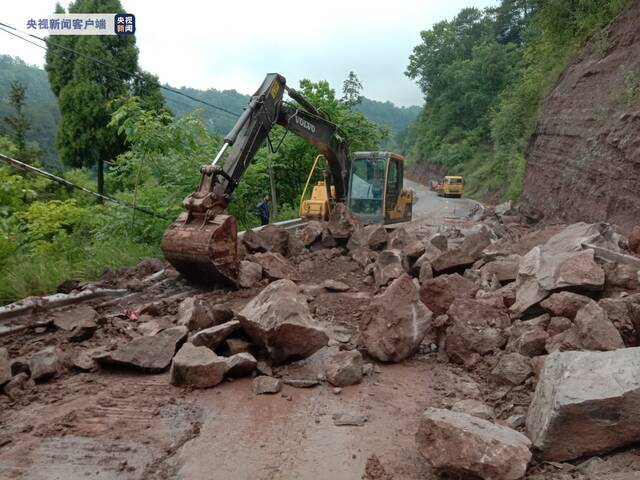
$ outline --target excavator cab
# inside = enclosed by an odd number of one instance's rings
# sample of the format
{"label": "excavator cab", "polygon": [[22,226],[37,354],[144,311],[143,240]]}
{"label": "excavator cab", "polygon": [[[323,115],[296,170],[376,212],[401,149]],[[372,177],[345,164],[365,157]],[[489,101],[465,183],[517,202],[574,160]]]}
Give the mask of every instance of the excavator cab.
{"label": "excavator cab", "polygon": [[[413,192],[403,190],[403,172],[404,158],[400,155],[388,152],[357,152],[352,157],[349,181],[349,193],[347,199],[347,205],[363,224],[389,224],[411,220]],[[320,174],[323,156],[317,155],[309,175],[300,201],[300,217],[310,220],[328,220],[332,202],[336,200],[334,187],[327,188],[327,180],[318,180],[310,190],[310,182]],[[324,173],[328,172],[325,164]]]}
{"label": "excavator cab", "polygon": [[351,166],[349,193],[347,203],[352,212],[358,217],[363,224],[388,224],[407,221],[411,220],[412,212],[413,192],[403,189],[403,176],[404,158],[400,155],[389,152],[358,152],[353,155]]}

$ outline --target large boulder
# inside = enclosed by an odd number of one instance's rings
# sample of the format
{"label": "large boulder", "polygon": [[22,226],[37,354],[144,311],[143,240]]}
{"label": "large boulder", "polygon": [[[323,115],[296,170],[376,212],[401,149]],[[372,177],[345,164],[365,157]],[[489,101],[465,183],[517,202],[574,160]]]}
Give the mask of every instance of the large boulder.
{"label": "large boulder", "polygon": [[569,328],[549,339],[546,345],[546,350],[550,353],[558,350],[562,351],[571,350],[598,350],[602,351],[613,350],[624,347],[624,342],[618,330],[609,319],[605,310],[599,305],[592,300],[578,311],[572,324]]}
{"label": "large boulder", "polygon": [[355,350],[349,351],[341,351],[329,356],[325,359],[325,375],[328,382],[337,387],[342,387],[356,384],[361,382],[363,375],[363,363],[362,356],[359,351]]}
{"label": "large boulder", "polygon": [[259,263],[243,260],[240,263],[238,282],[238,285],[242,288],[251,288],[255,286],[262,278],[262,267]]}
{"label": "large boulder", "polygon": [[416,442],[418,450],[432,467],[441,472],[453,474],[457,478],[470,478],[486,480],[519,480],[523,478],[531,458],[530,447],[531,443],[527,437],[516,431],[464,413],[434,408],[429,408],[421,416],[416,437]]}
{"label": "large boulder", "polygon": [[225,358],[226,364],[226,375],[230,377],[242,377],[250,374],[257,368],[257,362],[254,356],[247,352],[240,352]]}
{"label": "large boulder", "polygon": [[449,275],[443,275],[430,279],[426,279],[422,284],[420,291],[420,298],[425,305],[437,316],[447,313],[448,309],[456,298],[473,298],[478,290],[478,286],[473,282],[456,273]]}
{"label": "large boulder", "polygon": [[363,228],[356,230],[351,236],[347,244],[347,248],[351,251],[362,249],[380,250],[384,248],[387,243],[389,236],[385,228],[382,224],[375,224],[373,225],[368,225]]}
{"label": "large boulder", "polygon": [[227,363],[224,357],[220,357],[208,348],[201,346],[195,346],[189,343],[185,343],[173,359],[170,372],[170,380],[173,385],[179,386],[183,385],[198,388],[205,388],[212,387],[222,382],[227,368]]}
{"label": "large boulder", "polygon": [[240,324],[245,333],[258,345],[266,349],[274,363],[278,364],[290,359],[307,357],[328,343],[328,337],[324,330],[318,326],[309,311],[306,298],[295,283],[287,279],[274,282],[264,289],[246,305],[239,315]]}
{"label": "large boulder", "polygon": [[266,252],[253,255],[255,260],[261,266],[264,273],[269,279],[274,280],[286,279],[296,281],[300,279],[297,271],[293,265],[285,258],[281,254],[277,253]]}
{"label": "large boulder", "polygon": [[310,221],[303,227],[296,232],[296,236],[302,243],[306,247],[308,247],[318,240],[320,240],[323,230],[323,225],[318,221]]}
{"label": "large boulder", "polygon": [[527,420],[527,433],[542,460],[565,461],[584,456],[598,454],[640,441],[640,348],[628,348],[607,352],[556,352],[547,356],[537,384],[533,400],[529,408]]}
{"label": "large boulder", "polygon": [[169,366],[179,344],[187,338],[188,330],[186,326],[179,326],[164,330],[155,335],[138,337],[112,351],[105,352],[95,356],[94,360],[100,364],[132,368],[151,373],[161,372]]}
{"label": "large boulder", "polygon": [[541,303],[542,308],[543,308],[553,316],[569,318],[570,320],[574,319],[578,311],[584,306],[593,301],[588,297],[571,292],[560,292],[553,294]]}
{"label": "large boulder", "polygon": [[361,223],[353,214],[349,208],[343,203],[337,203],[332,209],[329,218],[328,229],[332,237],[337,240],[347,241],[355,231],[361,228]]}
{"label": "large boulder", "polygon": [[619,332],[608,318],[606,313],[601,306],[594,302],[590,302],[579,310],[574,321],[577,343],[585,350],[614,350],[625,347]]}
{"label": "large boulder", "polygon": [[519,266],[519,258],[510,258],[508,259],[505,258],[496,260],[490,262],[481,267],[480,271],[490,274],[495,274],[498,280],[502,283],[508,283],[516,280]]}
{"label": "large boulder", "polygon": [[525,382],[526,379],[533,374],[530,358],[515,352],[502,355],[498,362],[491,372],[492,378],[498,382],[515,386],[519,385]]}
{"label": "large boulder", "polygon": [[210,311],[205,301],[194,296],[190,296],[183,300],[178,307],[178,325],[183,325],[187,327],[189,331],[195,331],[207,328],[215,324]]}
{"label": "large boulder", "polygon": [[29,367],[31,374],[31,379],[37,382],[45,381],[55,376],[62,370],[64,362],[64,355],[60,349],[54,346],[49,346],[39,351],[32,356],[29,361]]}
{"label": "large boulder", "polygon": [[444,351],[453,362],[470,365],[476,362],[481,355],[496,351],[503,347],[507,340],[504,330],[510,326],[509,316],[502,310],[474,299],[464,298],[458,298],[452,304],[447,313],[451,323],[447,329],[444,339]]}
{"label": "large boulder", "polygon": [[510,352],[515,352],[528,357],[533,357],[546,354],[545,346],[549,336],[546,327],[550,321],[548,314],[533,320],[524,322],[517,320],[509,329],[509,339],[506,350]]}
{"label": "large boulder", "polygon": [[629,347],[640,345],[640,298],[636,295],[632,295],[619,298],[606,298],[599,301],[598,303],[606,313],[607,317],[620,333],[625,345]]}
{"label": "large boulder", "polygon": [[567,227],[552,237],[543,245],[534,247],[521,259],[517,280],[518,288],[516,302],[511,308],[515,314],[520,315],[539,303],[555,291],[562,290],[600,291],[604,286],[604,270],[594,261],[594,249],[585,247],[605,248],[614,251],[619,251],[618,238],[607,225],[578,223]]}
{"label": "large boulder", "polygon": [[378,255],[377,259],[373,265],[373,273],[375,284],[378,287],[386,285],[391,281],[403,275],[406,271],[406,259],[398,249],[392,250],[384,250]]}
{"label": "large boulder", "polygon": [[375,297],[362,315],[360,326],[360,335],[361,341],[371,356],[380,360],[398,362],[404,360],[415,352],[431,327],[432,312],[420,301],[419,291],[410,276],[405,274],[393,281],[384,293]]}
{"label": "large boulder", "polygon": [[289,256],[288,246],[289,248],[289,232],[281,226],[272,224],[270,224],[263,227],[257,232],[257,236],[261,239],[261,243],[265,246],[267,252],[278,253],[284,256]]}
{"label": "large boulder", "polygon": [[442,252],[432,263],[432,268],[437,273],[444,273],[454,271],[461,271],[473,265],[475,259],[463,251],[458,247]]}
{"label": "large boulder", "polygon": [[213,350],[217,349],[230,335],[240,328],[240,322],[237,320],[232,320],[222,324],[201,330],[193,335],[190,339],[191,343],[196,346],[203,346]]}
{"label": "large boulder", "polygon": [[77,307],[67,310],[52,313],[49,317],[57,328],[67,331],[71,331],[88,327],[97,327],[96,323],[97,313],[92,307],[86,306],[77,306]]}
{"label": "large boulder", "polygon": [[12,374],[10,361],[8,351],[4,348],[0,348],[0,386],[12,379]]}

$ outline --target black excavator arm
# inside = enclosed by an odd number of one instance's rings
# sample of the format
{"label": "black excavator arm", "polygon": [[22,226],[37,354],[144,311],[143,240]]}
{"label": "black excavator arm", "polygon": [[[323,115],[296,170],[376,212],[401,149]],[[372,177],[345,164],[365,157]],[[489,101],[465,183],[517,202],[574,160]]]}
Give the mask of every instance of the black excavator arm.
{"label": "black excavator arm", "polygon": [[[226,209],[234,191],[258,150],[265,142],[274,126],[280,125],[317,147],[325,157],[329,166],[330,175],[327,179],[327,190],[332,184],[335,189],[337,202],[345,202],[348,193],[349,161],[346,141],[339,133],[339,128],[294,89],[287,87],[285,78],[278,74],[268,74],[231,131],[225,137],[223,145],[211,164],[200,167],[202,175],[198,190],[187,197],[184,202],[186,210],[167,230],[163,239],[162,248],[167,260],[186,276],[203,281],[222,280],[237,284],[239,272],[239,260],[237,254],[237,230],[235,218],[227,214]],[[285,90],[299,107],[283,101]],[[230,146],[230,150],[223,167],[218,165],[224,153]]]}

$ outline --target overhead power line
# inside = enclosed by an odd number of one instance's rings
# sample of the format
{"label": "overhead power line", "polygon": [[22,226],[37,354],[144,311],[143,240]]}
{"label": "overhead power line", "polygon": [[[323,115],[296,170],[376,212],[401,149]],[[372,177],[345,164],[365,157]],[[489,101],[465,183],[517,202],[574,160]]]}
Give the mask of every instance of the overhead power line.
{"label": "overhead power line", "polygon": [[56,182],[79,190],[97,197],[104,200],[139,211],[148,215],[167,220],[171,220],[172,219],[147,209],[116,198],[98,193],[69,181],[69,180],[60,177],[41,169],[20,161],[4,155],[0,153],[0,160],[14,167],[25,171],[29,171],[37,174]]}
{"label": "overhead power line", "polygon": [[[102,60],[76,50],[56,43],[46,38],[35,35],[21,30],[6,23],[0,22],[0,30],[22,40],[45,50],[49,47],[58,48],[76,55],[90,60],[97,64],[107,67],[122,74],[144,81],[148,80],[144,76],[136,72],[131,72],[114,65],[107,63]],[[187,98],[191,100],[202,104],[219,111],[238,118],[241,114],[205,101],[176,89],[159,84],[159,88]],[[31,37],[39,41],[44,42],[47,46],[40,45],[18,34],[19,33]]]}

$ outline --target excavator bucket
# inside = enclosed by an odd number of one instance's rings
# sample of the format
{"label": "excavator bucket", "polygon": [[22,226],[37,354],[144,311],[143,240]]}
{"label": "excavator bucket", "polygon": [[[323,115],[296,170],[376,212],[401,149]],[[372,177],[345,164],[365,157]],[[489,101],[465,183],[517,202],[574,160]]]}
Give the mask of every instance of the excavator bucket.
{"label": "excavator bucket", "polygon": [[217,214],[213,218],[199,217],[189,218],[188,212],[184,212],[165,232],[162,242],[162,248],[165,258],[184,276],[199,283],[225,283],[237,286],[238,281],[240,261],[237,252],[237,227],[235,218],[227,214]]}

